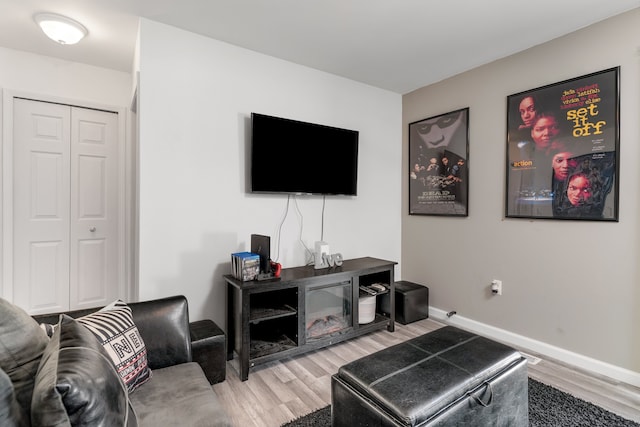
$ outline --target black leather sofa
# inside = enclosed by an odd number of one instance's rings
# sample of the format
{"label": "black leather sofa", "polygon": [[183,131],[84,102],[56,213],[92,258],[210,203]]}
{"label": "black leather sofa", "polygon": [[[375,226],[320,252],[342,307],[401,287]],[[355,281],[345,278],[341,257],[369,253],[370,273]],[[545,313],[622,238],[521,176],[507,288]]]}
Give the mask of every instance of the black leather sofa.
{"label": "black leather sofa", "polygon": [[[148,363],[152,373],[152,378],[130,394],[129,398],[137,419],[137,426],[185,425],[212,426],[232,426],[231,422],[218,400],[210,384],[224,380],[226,361],[225,334],[211,319],[189,323],[188,304],[185,296],[175,296],[165,298],[128,304],[132,311],[133,319],[146,346]],[[32,316],[38,323],[57,324],[62,313]],[[100,308],[65,312],[72,318],[82,317]]]}
{"label": "black leather sofa", "polygon": [[[166,298],[128,304],[132,311],[134,321],[144,340],[149,354],[149,363],[151,369],[182,363],[186,360],[198,362],[210,383],[214,384],[226,380],[226,338],[224,332],[212,321],[208,319],[189,323],[188,304],[185,296],[173,296]],[[32,316],[38,323],[54,324],[58,322],[60,314],[66,314],[73,318],[78,318],[97,311],[100,307],[95,308]]]}

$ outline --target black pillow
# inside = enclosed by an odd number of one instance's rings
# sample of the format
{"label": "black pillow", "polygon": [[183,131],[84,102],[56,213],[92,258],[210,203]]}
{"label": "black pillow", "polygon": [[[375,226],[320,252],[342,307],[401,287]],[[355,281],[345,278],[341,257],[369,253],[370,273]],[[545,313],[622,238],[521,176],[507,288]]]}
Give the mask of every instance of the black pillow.
{"label": "black pillow", "polygon": [[7,374],[11,381],[14,389],[15,398],[20,408],[21,418],[28,419],[35,377],[42,354],[49,341],[46,335],[35,320],[19,307],[0,297],[0,368]]}
{"label": "black pillow", "polygon": [[93,334],[87,329],[69,316],[61,315],[59,324],[45,350],[36,376],[31,409],[31,421],[33,427],[44,426],[114,426],[135,425],[135,416],[130,409],[127,390],[119,376],[110,358]]}
{"label": "black pillow", "polygon": [[0,426],[5,427],[13,427],[27,425],[23,420],[23,414],[16,400],[14,392],[14,388],[10,378],[1,368],[0,370]]}

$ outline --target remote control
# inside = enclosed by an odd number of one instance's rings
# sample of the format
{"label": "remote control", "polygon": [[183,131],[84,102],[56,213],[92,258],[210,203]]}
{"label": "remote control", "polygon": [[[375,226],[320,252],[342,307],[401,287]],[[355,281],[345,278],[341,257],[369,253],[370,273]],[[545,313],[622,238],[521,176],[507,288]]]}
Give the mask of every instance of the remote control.
{"label": "remote control", "polygon": [[371,288],[379,292],[382,292],[386,290],[386,288],[384,285],[377,283],[373,283],[375,284],[370,285],[370,289]]}
{"label": "remote control", "polygon": [[378,293],[364,286],[360,286],[360,289],[365,292],[371,295],[375,295]]}

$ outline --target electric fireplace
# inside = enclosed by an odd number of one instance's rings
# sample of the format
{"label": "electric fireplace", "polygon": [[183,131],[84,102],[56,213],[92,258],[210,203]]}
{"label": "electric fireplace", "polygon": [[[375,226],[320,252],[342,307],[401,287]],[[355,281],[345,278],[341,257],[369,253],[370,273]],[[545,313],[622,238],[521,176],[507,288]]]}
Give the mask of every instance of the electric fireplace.
{"label": "electric fireplace", "polygon": [[307,340],[323,337],[338,333],[352,326],[352,285],[350,281],[340,282],[342,283],[331,284],[326,286],[310,288],[306,291],[305,305],[306,311],[306,336]]}

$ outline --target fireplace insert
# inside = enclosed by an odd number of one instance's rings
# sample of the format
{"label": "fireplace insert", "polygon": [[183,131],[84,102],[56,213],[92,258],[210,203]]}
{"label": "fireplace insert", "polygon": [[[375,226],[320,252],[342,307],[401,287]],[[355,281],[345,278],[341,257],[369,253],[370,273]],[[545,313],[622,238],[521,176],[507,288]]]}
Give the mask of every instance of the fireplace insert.
{"label": "fireplace insert", "polygon": [[323,337],[339,333],[344,330],[352,327],[352,285],[350,281],[347,281],[338,283],[307,289],[305,301],[306,315],[306,336],[307,340]]}

